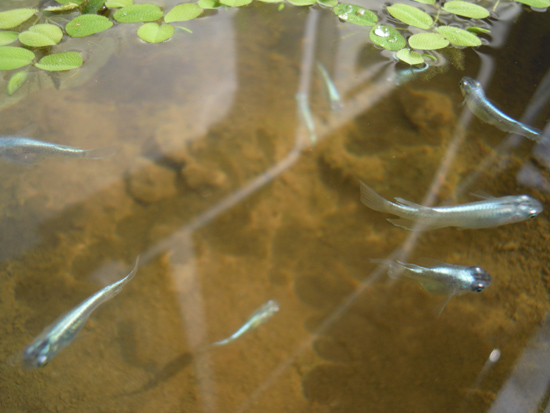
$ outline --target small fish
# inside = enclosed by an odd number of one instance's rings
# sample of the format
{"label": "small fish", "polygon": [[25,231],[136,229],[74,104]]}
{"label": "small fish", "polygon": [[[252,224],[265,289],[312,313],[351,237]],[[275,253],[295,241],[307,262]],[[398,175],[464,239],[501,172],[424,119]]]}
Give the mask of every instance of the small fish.
{"label": "small fish", "polygon": [[307,95],[300,92],[296,94],[295,98],[297,102],[299,112],[308,130],[310,137],[311,143],[314,144],[317,142],[317,136],[316,138],[315,128],[311,112],[308,101]]}
{"label": "small fish", "polygon": [[506,196],[498,198],[490,197],[482,197],[484,200],[453,206],[429,207],[420,205],[397,197],[395,203],[385,199],[360,180],[361,202],[366,206],[376,211],[397,215],[402,219],[388,219],[393,225],[410,230],[415,229],[415,222],[421,224],[421,230],[426,230],[453,227],[473,229],[494,227],[523,221],[536,216],[543,211],[543,206],[539,201],[526,195]]}
{"label": "small fish", "polygon": [[480,83],[476,80],[470,77],[463,77],[460,83],[461,92],[465,98],[465,102],[472,112],[481,120],[492,125],[505,132],[517,134],[533,140],[538,141],[542,132],[535,128],[530,127],[511,118],[498,109],[487,99]]}
{"label": "small fish", "polygon": [[395,71],[395,85],[402,85],[416,78],[422,73],[427,71],[431,66],[424,62],[424,65],[420,67],[414,66],[410,66],[406,68],[400,69]]}
{"label": "small fish", "polygon": [[68,346],[83,327],[93,311],[102,304],[119,294],[126,283],[130,281],[136,273],[139,261],[139,256],[136,260],[134,267],[126,277],[102,289],[91,296],[76,307],[60,317],[42,331],[25,350],[23,356],[23,363],[26,367],[31,368],[44,367],[55,355]]}
{"label": "small fish", "polygon": [[335,86],[330,77],[325,67],[317,60],[317,67],[323,78],[329,95],[330,106],[332,111],[340,111],[343,107],[343,103],[338,91]]}
{"label": "small fish", "polygon": [[22,164],[30,164],[48,158],[76,158],[99,159],[105,158],[114,155],[116,151],[116,147],[106,147],[88,150],[41,141],[25,137],[13,136],[0,138],[0,157],[9,161]]}
{"label": "small fish", "polygon": [[264,323],[277,312],[279,311],[279,306],[276,300],[269,300],[259,308],[255,312],[244,325],[231,336],[223,340],[212,343],[211,346],[221,346],[229,343],[235,340],[247,332],[255,329]]}

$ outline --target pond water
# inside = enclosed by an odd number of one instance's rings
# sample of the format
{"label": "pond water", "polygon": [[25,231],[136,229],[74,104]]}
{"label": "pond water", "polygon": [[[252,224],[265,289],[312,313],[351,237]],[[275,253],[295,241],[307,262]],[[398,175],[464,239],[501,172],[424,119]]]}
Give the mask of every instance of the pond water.
{"label": "pond water", "polygon": [[[82,69],[52,76],[34,71],[19,93],[0,97],[2,136],[20,135],[81,148],[118,147],[116,155],[103,159],[51,159],[29,166],[4,161],[0,166],[0,411],[337,412],[545,411],[550,394],[549,335],[545,322],[550,304],[550,224],[547,211],[528,221],[494,228],[470,230],[450,228],[422,232],[408,231],[386,222],[388,215],[365,208],[359,200],[359,178],[387,198],[399,197],[419,203],[454,204],[476,200],[470,193],[483,192],[496,196],[527,194],[541,201],[547,210],[550,204],[549,157],[544,145],[511,136],[475,118],[462,103],[459,81],[465,75],[481,80],[489,97],[510,116],[542,129],[549,119],[550,15],[504,1],[499,19],[490,20],[493,33],[479,49],[447,49],[428,70],[414,73],[368,41],[368,29],[342,22],[327,8],[255,3],[239,9],[222,8],[183,25],[194,33],[178,30],[169,42],[148,45],[137,38],[135,24],[121,25],[90,38],[66,40],[58,50],[80,50],[86,58]],[[426,257],[453,264],[481,266],[493,276],[492,285],[480,294],[455,295],[438,316],[446,297],[428,293],[411,279],[391,280],[374,260],[394,255],[410,263]],[[41,369],[26,370],[19,361],[24,348],[49,324],[103,287],[125,276],[140,255],[139,271],[119,295],[96,310],[74,341]],[[267,300],[277,300],[280,310],[261,326],[224,346],[208,346],[233,334]],[[322,62],[343,98],[343,109],[331,112],[324,80],[315,65]],[[314,130],[309,130],[299,106],[309,102]],[[376,2],[356,2],[375,11]],[[156,3],[168,8],[180,2]]]}

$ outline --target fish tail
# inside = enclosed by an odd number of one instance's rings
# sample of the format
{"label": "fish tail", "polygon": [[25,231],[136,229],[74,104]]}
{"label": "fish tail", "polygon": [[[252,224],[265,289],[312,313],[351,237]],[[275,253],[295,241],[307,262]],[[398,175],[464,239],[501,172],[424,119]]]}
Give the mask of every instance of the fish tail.
{"label": "fish tail", "polygon": [[368,207],[378,212],[393,213],[394,207],[393,203],[385,199],[377,193],[375,191],[362,181],[360,179],[360,199],[363,204]]}
{"label": "fish tail", "polygon": [[117,148],[113,146],[107,146],[109,147],[104,147],[95,149],[85,150],[83,151],[84,157],[84,158],[91,159],[101,159],[113,156],[116,152]]}

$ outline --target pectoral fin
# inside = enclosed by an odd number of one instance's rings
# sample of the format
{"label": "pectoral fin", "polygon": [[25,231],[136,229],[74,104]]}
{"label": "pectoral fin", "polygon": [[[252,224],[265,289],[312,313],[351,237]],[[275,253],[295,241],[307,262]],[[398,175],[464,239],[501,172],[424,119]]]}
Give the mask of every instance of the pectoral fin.
{"label": "pectoral fin", "polygon": [[473,196],[484,200],[488,200],[495,199],[495,197],[491,195],[486,192],[482,191],[478,191],[470,193]]}
{"label": "pectoral fin", "polygon": [[439,229],[447,226],[439,223],[418,223],[414,221],[402,218],[386,218],[389,222],[398,227],[413,231],[419,231]]}

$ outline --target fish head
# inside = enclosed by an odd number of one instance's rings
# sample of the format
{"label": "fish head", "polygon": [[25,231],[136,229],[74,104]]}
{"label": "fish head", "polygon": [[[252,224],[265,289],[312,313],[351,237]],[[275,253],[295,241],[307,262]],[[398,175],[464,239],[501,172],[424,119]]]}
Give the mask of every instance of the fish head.
{"label": "fish head", "polygon": [[491,284],[492,278],[489,273],[484,270],[480,267],[473,266],[468,268],[468,270],[473,278],[473,280],[470,286],[470,290],[477,293],[481,292]]}
{"label": "fish head", "polygon": [[481,88],[481,84],[476,80],[470,77],[466,76],[461,79],[459,85],[463,96],[469,95],[468,94],[477,89]]}
{"label": "fish head", "polygon": [[516,198],[516,202],[515,215],[518,219],[518,221],[521,221],[534,218],[543,211],[543,207],[540,201],[537,200],[526,195],[521,195]]}
{"label": "fish head", "polygon": [[25,350],[23,356],[23,364],[28,368],[38,368],[43,367],[49,362],[50,342],[47,338],[46,340],[42,340],[31,343]]}

